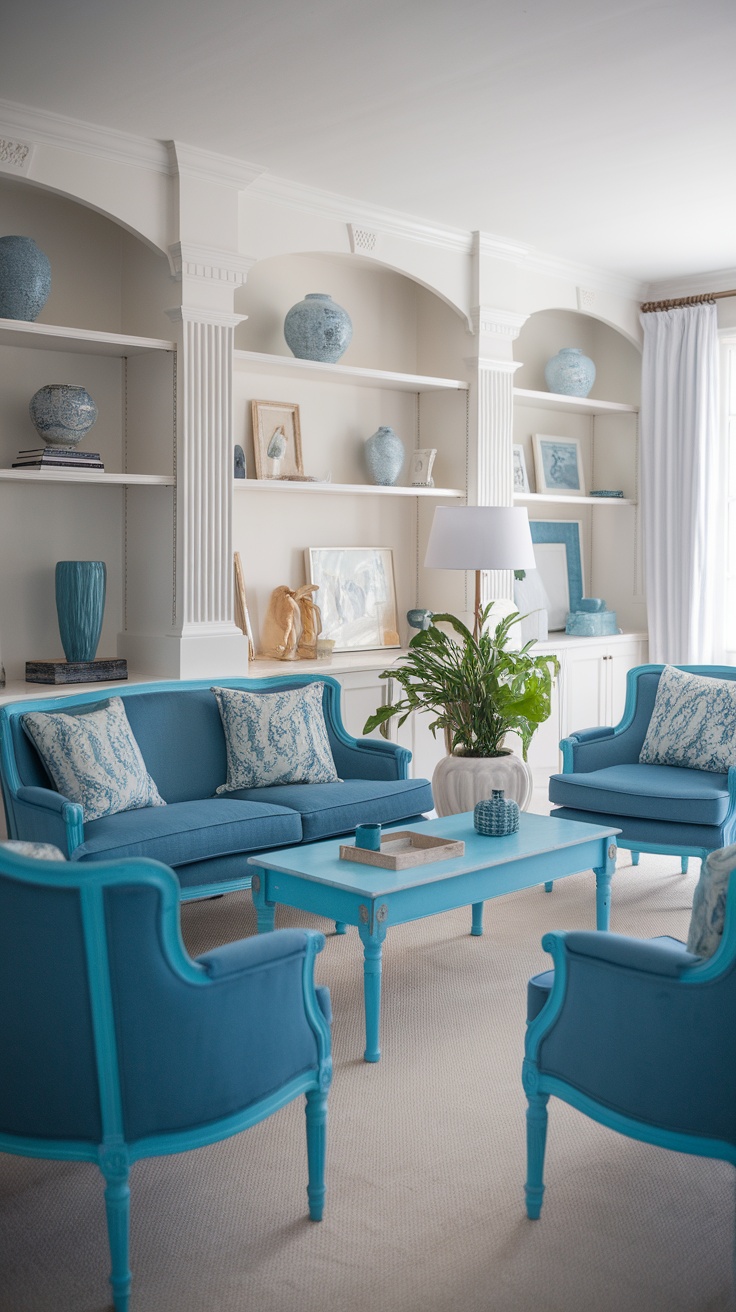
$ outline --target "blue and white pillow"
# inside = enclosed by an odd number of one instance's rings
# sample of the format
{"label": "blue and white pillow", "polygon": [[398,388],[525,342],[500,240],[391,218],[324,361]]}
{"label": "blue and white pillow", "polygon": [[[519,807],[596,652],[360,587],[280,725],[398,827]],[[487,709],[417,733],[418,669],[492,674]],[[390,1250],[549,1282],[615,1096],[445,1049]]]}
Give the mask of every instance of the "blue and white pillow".
{"label": "blue and white pillow", "polygon": [[660,677],[653,711],[639,758],[641,763],[677,766],[725,774],[731,765],[736,765],[736,681],[700,676],[666,665]]}
{"label": "blue and white pillow", "polygon": [[83,804],[85,822],[123,811],[165,804],[147,770],[127,717],[122,699],[114,697],[98,708],[77,713],[51,712],[32,712],[21,716],[24,729],[31,739],[56,787],[68,800]]}
{"label": "blue and white pillow", "polygon": [[243,789],[282,784],[338,782],[325,722],[322,701],[324,684],[318,681],[297,689],[260,693],[216,687],[211,688],[217,700],[225,736],[227,753],[227,782],[216,789],[217,794]]}
{"label": "blue and white pillow", "polygon": [[726,896],[730,875],[736,867],[736,843],[722,849],[710,853],[702,864],[699,881],[696,887],[687,942],[687,950],[704,958],[711,957],[720,944],[724,927]]}
{"label": "blue and white pillow", "polygon": [[66,861],[66,856],[57,846],[48,843],[26,840],[3,840],[0,844],[0,848],[9,850],[13,853],[23,856],[43,860]]}

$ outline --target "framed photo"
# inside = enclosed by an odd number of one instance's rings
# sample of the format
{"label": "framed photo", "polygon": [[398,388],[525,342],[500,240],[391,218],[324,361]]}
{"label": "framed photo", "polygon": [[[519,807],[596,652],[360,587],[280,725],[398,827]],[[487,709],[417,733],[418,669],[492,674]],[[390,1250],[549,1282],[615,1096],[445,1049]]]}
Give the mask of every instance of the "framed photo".
{"label": "framed photo", "polygon": [[434,486],[434,481],[432,477],[432,469],[437,453],[437,449],[418,449],[413,452],[410,461],[410,482],[412,486]]}
{"label": "framed photo", "polygon": [[514,493],[529,493],[530,489],[523,444],[513,445],[513,489]]}
{"label": "framed photo", "polygon": [[581,521],[529,521],[537,569],[549,598],[548,617],[548,628],[550,632],[564,630],[568,611],[580,609],[580,600],[584,594],[581,543]]}
{"label": "framed photo", "polygon": [[575,438],[565,438],[533,434],[536,486],[538,493],[556,493],[570,495],[585,495],[584,477],[580,441]]}
{"label": "framed photo", "polygon": [[336,651],[364,650],[400,647],[392,550],[388,548],[358,547],[310,548],[305,549],[307,581],[319,586],[317,600],[322,616],[322,638],[334,640]]}
{"label": "framed photo", "polygon": [[252,405],[253,439],[256,474],[258,479],[276,478],[303,475],[299,408],[298,404],[253,400]]}

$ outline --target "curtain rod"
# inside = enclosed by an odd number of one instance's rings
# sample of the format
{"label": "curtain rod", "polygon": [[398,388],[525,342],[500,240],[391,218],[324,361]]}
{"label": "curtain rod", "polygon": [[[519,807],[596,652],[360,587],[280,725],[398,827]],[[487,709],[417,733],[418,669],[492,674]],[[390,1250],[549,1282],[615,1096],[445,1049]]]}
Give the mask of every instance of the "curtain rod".
{"label": "curtain rod", "polygon": [[736,290],[707,293],[672,299],[642,303],[640,307],[642,313],[658,311],[679,307],[713,302],[718,299],[736,296]]}

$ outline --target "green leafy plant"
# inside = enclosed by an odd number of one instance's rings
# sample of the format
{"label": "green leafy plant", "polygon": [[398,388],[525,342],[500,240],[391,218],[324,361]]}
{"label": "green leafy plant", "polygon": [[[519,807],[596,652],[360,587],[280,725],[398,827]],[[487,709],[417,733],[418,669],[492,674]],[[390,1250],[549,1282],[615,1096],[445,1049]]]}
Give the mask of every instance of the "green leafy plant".
{"label": "green leafy plant", "polygon": [[[455,755],[490,757],[506,754],[504,739],[512,731],[520,737],[524,759],[535,730],[550,716],[552,683],[559,671],[559,661],[553,654],[532,655],[533,638],[520,649],[508,649],[510,630],[522,617],[517,611],[503,618],[495,628],[488,625],[493,603],[488,604],[477,616],[480,636],[476,638],[461,620],[450,614],[435,613],[429,627],[412,637],[403,665],[381,672],[379,678],[396,680],[404,693],[397,702],[379,707],[364,725],[364,735],[378,727],[385,736],[388,721],[399,715],[399,727],[414,710],[432,713],[431,732],[444,731],[449,751]],[[451,626],[451,634],[437,626],[441,623]]]}

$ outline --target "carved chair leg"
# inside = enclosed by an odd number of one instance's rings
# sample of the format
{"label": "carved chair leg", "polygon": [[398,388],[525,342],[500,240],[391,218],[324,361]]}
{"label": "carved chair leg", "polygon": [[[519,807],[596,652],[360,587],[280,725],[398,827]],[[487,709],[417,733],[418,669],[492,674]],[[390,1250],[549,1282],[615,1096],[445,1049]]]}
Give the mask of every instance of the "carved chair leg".
{"label": "carved chair leg", "polygon": [[543,1176],[548,1116],[547,1112],[548,1094],[529,1093],[528,1097],[527,1122],[527,1179],[525,1188],[527,1215],[530,1219],[539,1219],[544,1191]]}
{"label": "carved chair leg", "polygon": [[307,1188],[310,1220],[318,1221],[322,1219],[325,1191],[324,1177],[326,1148],[327,1091],[313,1090],[306,1093],[306,1109],[308,1174],[308,1188]]}
{"label": "carved chair leg", "polygon": [[129,1172],[126,1154],[112,1152],[101,1156],[100,1168],[106,1181],[105,1201],[111,1262],[110,1282],[112,1289],[115,1312],[128,1312],[131,1277],[129,1266],[129,1211],[130,1191],[128,1182]]}

